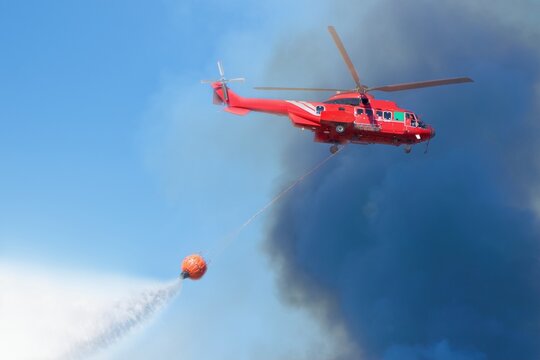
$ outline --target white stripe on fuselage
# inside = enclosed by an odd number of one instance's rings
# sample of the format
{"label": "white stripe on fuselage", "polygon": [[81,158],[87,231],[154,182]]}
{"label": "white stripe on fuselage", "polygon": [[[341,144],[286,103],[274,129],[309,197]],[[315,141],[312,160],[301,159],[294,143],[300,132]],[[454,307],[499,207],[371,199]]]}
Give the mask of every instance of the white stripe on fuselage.
{"label": "white stripe on fuselage", "polygon": [[313,110],[316,110],[316,107],[312,104],[308,102],[302,101],[299,102],[305,105]]}
{"label": "white stripe on fuselage", "polygon": [[291,100],[287,100],[287,102],[298,107],[299,108],[307,112],[312,115],[316,116],[321,115],[317,113],[315,106],[309,103],[305,102],[295,101]]}

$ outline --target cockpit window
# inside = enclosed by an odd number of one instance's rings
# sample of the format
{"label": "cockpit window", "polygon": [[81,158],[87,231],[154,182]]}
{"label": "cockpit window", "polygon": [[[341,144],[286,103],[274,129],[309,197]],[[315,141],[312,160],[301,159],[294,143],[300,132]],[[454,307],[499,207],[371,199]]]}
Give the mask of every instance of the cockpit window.
{"label": "cockpit window", "polygon": [[359,106],[360,104],[360,99],[358,98],[339,98],[341,99],[336,99],[330,100],[323,102],[326,104],[335,104],[346,105]]}
{"label": "cockpit window", "polygon": [[407,119],[416,120],[416,118],[414,114],[412,113],[406,113],[406,117]]}
{"label": "cockpit window", "polygon": [[410,120],[410,126],[417,127],[417,123],[416,118],[413,113],[406,113],[406,119]]}

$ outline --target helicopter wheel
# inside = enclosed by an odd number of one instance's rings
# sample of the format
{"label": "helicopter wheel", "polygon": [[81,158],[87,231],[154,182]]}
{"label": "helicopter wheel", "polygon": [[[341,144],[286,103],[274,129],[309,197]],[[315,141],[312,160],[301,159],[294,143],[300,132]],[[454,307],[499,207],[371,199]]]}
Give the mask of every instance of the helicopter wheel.
{"label": "helicopter wheel", "polygon": [[335,129],[337,133],[341,133],[340,134],[345,132],[345,126],[343,125],[337,125]]}
{"label": "helicopter wheel", "polygon": [[335,144],[331,146],[330,149],[330,153],[333,154],[337,153],[339,149],[338,145],[335,145]]}
{"label": "helicopter wheel", "polygon": [[412,149],[412,146],[410,145],[405,145],[404,150],[405,153],[407,154],[411,153]]}

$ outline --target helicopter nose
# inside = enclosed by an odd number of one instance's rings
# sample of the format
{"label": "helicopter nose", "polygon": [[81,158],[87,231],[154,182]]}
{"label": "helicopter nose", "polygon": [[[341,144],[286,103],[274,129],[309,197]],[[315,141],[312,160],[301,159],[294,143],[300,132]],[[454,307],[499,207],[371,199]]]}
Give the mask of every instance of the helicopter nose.
{"label": "helicopter nose", "polygon": [[430,138],[434,138],[436,134],[436,132],[434,128],[432,126],[431,128],[431,133]]}

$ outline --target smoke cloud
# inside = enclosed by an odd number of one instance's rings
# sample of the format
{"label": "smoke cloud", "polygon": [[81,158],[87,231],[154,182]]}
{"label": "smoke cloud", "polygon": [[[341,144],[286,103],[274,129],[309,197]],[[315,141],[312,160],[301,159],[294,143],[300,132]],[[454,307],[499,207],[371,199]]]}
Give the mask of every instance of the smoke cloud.
{"label": "smoke cloud", "polygon": [[[375,94],[423,114],[423,119],[438,129],[427,156],[418,145],[409,156],[398,148],[378,146],[350,146],[322,171],[316,174],[276,207],[270,226],[265,247],[279,270],[283,298],[291,304],[308,308],[330,328],[343,325],[352,343],[350,357],[368,359],[540,359],[540,332],[539,237],[538,218],[534,211],[539,177],[538,124],[540,30],[537,24],[517,19],[528,19],[535,5],[524,1],[520,10],[494,1],[485,12],[464,2],[430,2],[418,0],[409,2],[385,1],[370,4],[367,11],[350,12],[350,2],[333,2],[330,10],[342,22],[333,24],[341,34],[364,83],[374,85],[465,75],[475,79],[475,84],[422,90],[388,96]],[[321,29],[320,36],[328,36],[328,42],[320,38],[316,46],[335,59],[335,87],[351,82],[329,36]],[[289,154],[306,153],[305,145],[291,144],[284,162],[284,173],[296,173],[297,169],[307,167],[306,160]],[[301,61],[306,42],[291,45],[290,40],[283,46],[292,62]],[[330,84],[329,75],[321,74],[323,84]],[[309,161],[321,156],[326,149],[317,151]],[[279,43],[275,54],[283,55]],[[278,74],[280,69],[272,68],[271,73]]]}

